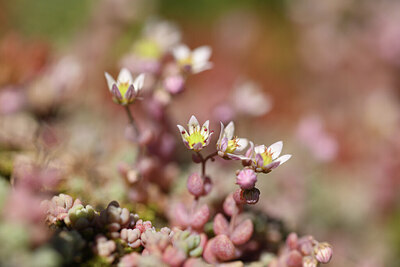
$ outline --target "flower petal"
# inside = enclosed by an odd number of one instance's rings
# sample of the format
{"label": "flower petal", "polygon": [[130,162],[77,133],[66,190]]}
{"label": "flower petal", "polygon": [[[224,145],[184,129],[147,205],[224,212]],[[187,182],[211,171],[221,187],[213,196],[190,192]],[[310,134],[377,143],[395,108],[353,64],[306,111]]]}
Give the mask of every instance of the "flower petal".
{"label": "flower petal", "polygon": [[209,120],[207,120],[203,125],[201,129],[201,134],[205,137],[207,137],[209,134]]}
{"label": "flower petal", "polygon": [[105,78],[106,78],[109,89],[111,92],[113,84],[116,84],[116,81],[114,79],[109,73],[105,72]]}
{"label": "flower petal", "polygon": [[245,138],[238,138],[237,144],[238,146],[235,151],[236,152],[240,152],[244,150],[248,145],[249,143],[247,139]]}
{"label": "flower petal", "polygon": [[219,148],[220,151],[225,152],[228,146],[228,140],[225,136],[221,141]]}
{"label": "flower petal", "polygon": [[213,67],[213,63],[209,62],[200,62],[198,63],[193,63],[192,66],[191,70],[193,74],[196,74],[201,72],[212,68]]}
{"label": "flower petal", "polygon": [[256,165],[259,167],[263,167],[264,161],[261,155],[260,154],[256,154],[255,158],[256,162]]}
{"label": "flower petal", "polygon": [[283,164],[284,163],[290,159],[292,155],[288,154],[287,154],[285,155],[284,155],[275,160],[275,161],[280,163],[279,165]]}
{"label": "flower petal", "polygon": [[283,145],[283,142],[281,141],[279,141],[275,143],[268,147],[268,148],[272,154],[272,158],[273,160],[277,158],[278,158],[278,157],[281,153]]}
{"label": "flower petal", "polygon": [[189,135],[188,134],[186,130],[183,126],[179,125],[177,125],[178,128],[180,132],[182,139],[187,142],[186,139]]}
{"label": "flower petal", "polygon": [[250,146],[248,150],[246,151],[245,156],[249,158],[251,158],[253,154],[254,150],[254,144],[251,140],[249,143],[250,143]]}
{"label": "flower petal", "polygon": [[217,142],[217,145],[219,145],[222,140],[224,131],[224,125],[221,121],[220,123],[221,127],[219,138]]}
{"label": "flower petal", "polygon": [[189,57],[190,55],[190,49],[185,45],[182,44],[176,47],[172,50],[172,53],[175,59],[179,61],[179,60],[183,60]]}
{"label": "flower petal", "polygon": [[249,158],[245,156],[236,154],[228,153],[225,154],[231,159],[236,160],[249,160]]}
{"label": "flower petal", "polygon": [[207,46],[202,46],[193,50],[192,55],[193,60],[193,64],[202,63],[203,63],[203,65],[208,61],[211,55],[212,51],[211,47]]}
{"label": "flower petal", "polygon": [[272,162],[263,167],[263,170],[267,172],[268,172],[273,169],[277,168],[280,164],[281,163],[277,161],[273,161],[275,162]]}
{"label": "flower petal", "polygon": [[194,131],[198,131],[200,130],[200,126],[198,121],[196,117],[193,114],[190,119],[188,124],[189,132],[190,135],[193,134]]}
{"label": "flower petal", "polygon": [[128,69],[124,68],[122,68],[118,76],[117,81],[120,83],[125,83],[132,84],[133,82],[132,74],[131,73]]}
{"label": "flower petal", "polygon": [[232,139],[234,135],[234,131],[235,127],[234,128],[234,123],[232,120],[226,127],[224,131],[224,137],[226,137],[229,139],[227,140],[232,140]]}
{"label": "flower petal", "polygon": [[254,149],[254,151],[256,154],[260,154],[264,152],[265,152],[266,147],[264,146],[266,145],[258,145],[260,146],[256,146]]}
{"label": "flower petal", "polygon": [[143,87],[145,75],[143,73],[139,75],[138,75],[134,81],[133,84],[134,87],[136,92],[140,91]]}

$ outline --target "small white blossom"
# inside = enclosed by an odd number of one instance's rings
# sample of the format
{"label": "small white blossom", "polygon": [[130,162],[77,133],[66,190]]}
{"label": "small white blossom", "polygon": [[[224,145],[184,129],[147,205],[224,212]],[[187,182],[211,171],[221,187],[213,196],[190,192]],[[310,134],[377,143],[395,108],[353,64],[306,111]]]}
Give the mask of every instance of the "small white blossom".
{"label": "small white blossom", "polygon": [[219,138],[217,142],[217,147],[218,155],[223,158],[228,159],[234,159],[238,160],[242,159],[246,159],[246,157],[242,155],[236,153],[241,152],[248,146],[248,140],[244,138],[239,138],[234,135],[234,124],[232,120],[225,128],[221,121],[221,130]]}
{"label": "small white blossom", "polygon": [[124,68],[120,71],[116,82],[111,75],[105,72],[105,76],[108,84],[109,89],[113,96],[115,102],[119,104],[126,105],[132,103],[136,100],[138,95],[140,91],[143,87],[144,81],[144,74],[141,74],[136,77],[136,79],[133,79],[132,75],[128,69]]}
{"label": "small white blossom", "polygon": [[197,152],[209,144],[213,133],[214,132],[209,130],[209,123],[208,119],[201,127],[198,121],[194,115],[190,119],[188,125],[188,133],[182,125],[177,125],[178,128],[181,134],[182,139],[187,148],[191,149]]}
{"label": "small white blossom", "polygon": [[262,172],[267,173],[276,168],[280,165],[284,163],[292,157],[289,154],[278,157],[281,153],[283,146],[282,141],[278,141],[267,148],[265,145],[255,146],[254,151],[255,156],[253,160],[255,167],[256,172]]}
{"label": "small white blossom", "polygon": [[182,69],[185,71],[195,74],[212,68],[212,64],[209,60],[211,56],[212,51],[209,46],[202,46],[197,48],[192,51],[185,45],[182,44],[173,49],[172,52],[175,59]]}

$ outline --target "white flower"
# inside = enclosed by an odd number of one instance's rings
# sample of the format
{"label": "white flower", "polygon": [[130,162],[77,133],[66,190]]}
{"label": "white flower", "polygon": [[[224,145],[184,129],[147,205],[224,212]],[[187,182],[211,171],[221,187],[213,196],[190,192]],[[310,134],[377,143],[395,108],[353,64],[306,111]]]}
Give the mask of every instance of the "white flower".
{"label": "white flower", "polygon": [[177,45],[181,40],[181,33],[177,25],[171,22],[157,19],[150,19],[146,24],[144,30],[144,34],[143,34],[146,39],[154,41],[158,46],[162,52],[168,51],[173,47]]}
{"label": "white flower", "polygon": [[182,137],[182,139],[187,148],[191,149],[197,152],[199,151],[210,143],[211,137],[213,133],[214,132],[209,130],[209,123],[208,119],[201,128],[200,125],[198,121],[194,115],[190,118],[188,125],[188,128],[189,132],[186,131],[185,128],[180,125],[177,125]]}
{"label": "white flower", "polygon": [[234,135],[234,124],[232,120],[225,128],[221,121],[221,130],[219,138],[217,142],[217,147],[218,155],[223,158],[230,159],[235,159],[239,160],[242,159],[246,159],[246,157],[242,155],[238,155],[237,153],[242,151],[246,148],[248,144],[248,140],[244,138],[239,138]]}
{"label": "white flower", "polygon": [[264,93],[261,87],[257,84],[251,81],[248,81],[241,83],[235,87],[233,96],[233,100],[235,108],[240,112],[248,115],[255,116],[259,116],[263,115],[267,113],[271,110],[272,106],[272,100],[268,95]]}
{"label": "white flower", "polygon": [[255,165],[255,171],[260,172],[268,173],[273,169],[284,163],[292,157],[289,154],[278,157],[281,153],[283,145],[282,141],[279,141],[268,147],[261,145],[254,148],[255,156],[253,160]]}
{"label": "white flower", "polygon": [[124,68],[120,71],[116,82],[111,75],[105,72],[105,76],[108,84],[109,89],[113,96],[115,102],[123,105],[127,105],[135,101],[140,91],[143,87],[144,81],[144,74],[141,74],[136,77],[136,79],[133,79],[132,75],[128,69]]}
{"label": "white flower", "polygon": [[208,46],[202,46],[197,48],[192,51],[185,45],[182,44],[173,49],[172,52],[175,59],[181,67],[185,71],[193,73],[193,74],[201,72],[208,69],[212,68],[212,64],[209,60],[212,52],[211,48]]}

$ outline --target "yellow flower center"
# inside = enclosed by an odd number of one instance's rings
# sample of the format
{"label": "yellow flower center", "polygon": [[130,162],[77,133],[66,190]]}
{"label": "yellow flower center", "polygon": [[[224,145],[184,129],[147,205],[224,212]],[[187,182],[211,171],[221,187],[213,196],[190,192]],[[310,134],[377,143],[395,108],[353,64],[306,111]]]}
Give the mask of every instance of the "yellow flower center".
{"label": "yellow flower center", "polygon": [[123,99],[125,99],[125,95],[129,87],[129,83],[127,82],[120,82],[118,86],[119,91],[122,96]]}
{"label": "yellow flower center", "polygon": [[151,40],[143,39],[137,42],[136,42],[133,48],[133,52],[145,58],[153,59],[157,59],[161,57],[162,52],[158,44]]}
{"label": "yellow flower center", "polygon": [[272,161],[272,157],[273,153],[271,153],[270,149],[266,148],[264,152],[262,154],[261,152],[262,159],[263,157],[263,162],[264,166],[270,164]]}
{"label": "yellow flower center", "polygon": [[204,146],[205,142],[205,139],[203,135],[198,131],[194,131],[191,135],[187,136],[186,139],[188,143],[190,148],[193,148],[194,145],[198,143],[202,143]]}
{"label": "yellow flower center", "polygon": [[238,144],[238,139],[239,138],[235,137],[233,139],[228,141],[228,145],[226,151],[224,152],[229,153],[234,153],[236,149],[239,145]]}
{"label": "yellow flower center", "polygon": [[187,66],[192,66],[193,62],[192,56],[187,56],[189,57],[179,60],[179,64],[184,67]]}

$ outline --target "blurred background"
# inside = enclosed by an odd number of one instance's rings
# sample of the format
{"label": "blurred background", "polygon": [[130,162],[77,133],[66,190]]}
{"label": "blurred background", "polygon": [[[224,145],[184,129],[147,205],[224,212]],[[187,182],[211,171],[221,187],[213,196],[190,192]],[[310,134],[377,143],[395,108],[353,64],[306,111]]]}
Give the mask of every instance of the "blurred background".
{"label": "blurred background", "polygon": [[[120,68],[129,64],[129,55],[138,51],[149,53],[150,48],[137,45],[150,19],[162,19],[174,23],[181,33],[182,41],[192,48],[204,45],[211,45],[213,68],[188,79],[184,91],[168,99],[168,122],[176,148],[173,167],[181,170],[176,184],[186,178],[185,173],[198,167],[190,165],[190,154],[181,143],[175,124],[185,125],[192,113],[202,122],[209,119],[214,130],[219,134],[219,121],[235,121],[238,135],[265,145],[284,140],[283,152],[294,155],[290,161],[269,175],[259,177],[260,200],[254,209],[282,220],[288,228],[330,242],[334,248],[334,258],[328,266],[400,266],[400,112],[400,2],[393,0],[302,0],[292,1],[270,0],[227,1],[129,0],[36,0],[0,0],[0,176],[8,181],[16,165],[32,156],[48,158],[66,174],[61,183],[62,190],[99,206],[113,199],[127,199],[123,181],[117,173],[117,162],[132,160],[135,153],[124,134],[127,119],[122,108],[112,102],[104,76],[104,70],[116,76]],[[209,171],[216,184],[223,184],[219,192],[230,192],[234,187],[234,168],[221,162],[211,165]],[[138,104],[133,113],[140,125],[146,124],[141,110],[154,106]],[[0,230],[0,240],[16,239],[6,236],[4,224]],[[10,252],[2,246],[0,256]]]}

